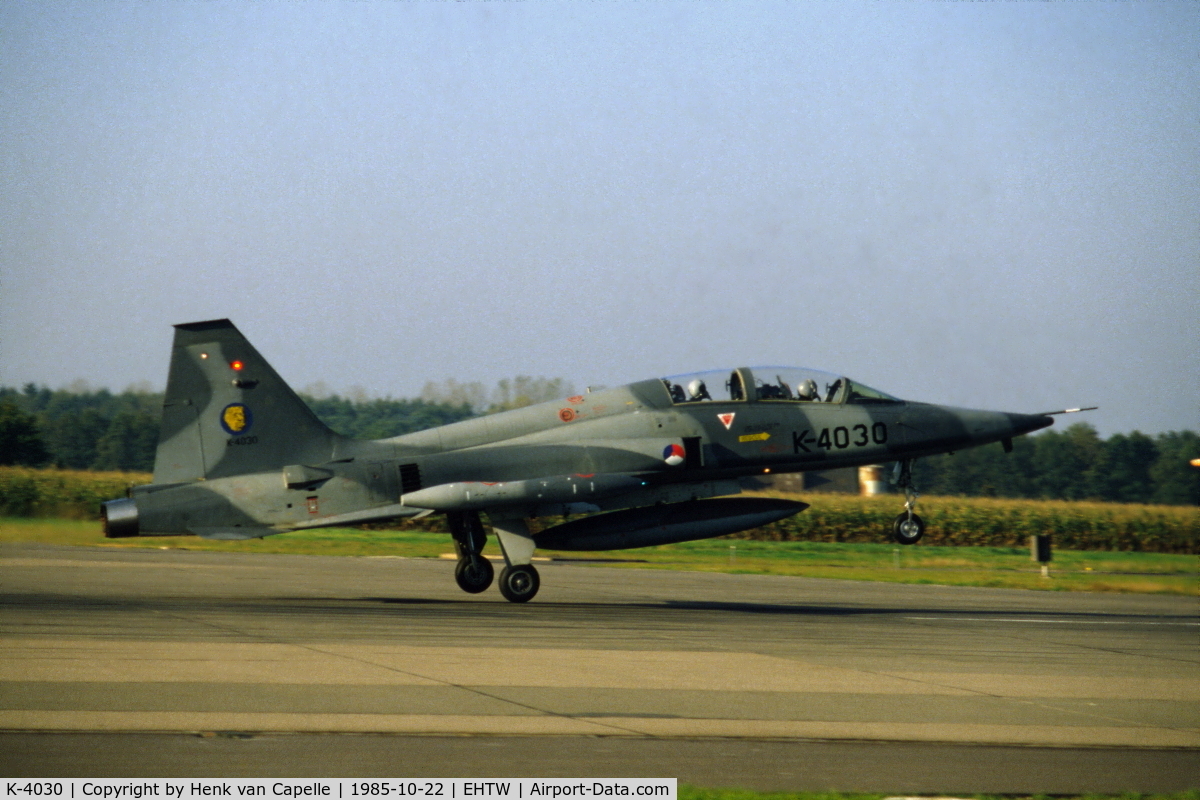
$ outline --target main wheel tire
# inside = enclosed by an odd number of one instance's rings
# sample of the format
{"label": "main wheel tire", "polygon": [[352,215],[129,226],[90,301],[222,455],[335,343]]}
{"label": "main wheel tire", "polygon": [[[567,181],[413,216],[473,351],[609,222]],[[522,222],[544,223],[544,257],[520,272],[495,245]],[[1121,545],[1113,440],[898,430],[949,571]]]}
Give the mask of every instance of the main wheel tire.
{"label": "main wheel tire", "polygon": [[501,593],[508,601],[516,603],[523,603],[528,601],[536,595],[540,586],[540,578],[535,568],[531,565],[515,565],[507,567],[501,572],[499,586]]}
{"label": "main wheel tire", "polygon": [[482,556],[474,555],[459,560],[455,572],[455,578],[460,588],[466,592],[474,594],[484,592],[491,584],[494,577],[494,568],[489,560]]}
{"label": "main wheel tire", "polygon": [[892,533],[893,538],[898,544],[909,545],[914,544],[922,538],[925,528],[924,521],[917,515],[906,512],[898,515],[894,522]]}

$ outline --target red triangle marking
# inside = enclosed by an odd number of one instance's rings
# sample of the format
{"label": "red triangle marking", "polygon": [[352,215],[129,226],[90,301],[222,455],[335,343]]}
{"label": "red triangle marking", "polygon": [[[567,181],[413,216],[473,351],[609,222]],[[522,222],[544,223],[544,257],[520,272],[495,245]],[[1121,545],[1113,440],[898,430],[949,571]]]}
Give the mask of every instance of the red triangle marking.
{"label": "red triangle marking", "polygon": [[726,429],[730,429],[735,417],[735,412],[731,412],[729,413],[722,413],[717,415],[719,420],[721,421]]}

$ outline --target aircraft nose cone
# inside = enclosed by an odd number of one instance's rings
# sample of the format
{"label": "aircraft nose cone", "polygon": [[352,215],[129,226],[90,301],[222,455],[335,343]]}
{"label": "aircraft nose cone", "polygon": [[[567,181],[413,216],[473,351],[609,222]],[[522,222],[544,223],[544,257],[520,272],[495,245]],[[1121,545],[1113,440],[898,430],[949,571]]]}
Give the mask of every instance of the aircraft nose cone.
{"label": "aircraft nose cone", "polygon": [[1053,417],[1048,415],[1034,414],[1024,414],[1008,413],[1007,415],[1013,428],[1013,435],[1020,435],[1051,426],[1054,422]]}

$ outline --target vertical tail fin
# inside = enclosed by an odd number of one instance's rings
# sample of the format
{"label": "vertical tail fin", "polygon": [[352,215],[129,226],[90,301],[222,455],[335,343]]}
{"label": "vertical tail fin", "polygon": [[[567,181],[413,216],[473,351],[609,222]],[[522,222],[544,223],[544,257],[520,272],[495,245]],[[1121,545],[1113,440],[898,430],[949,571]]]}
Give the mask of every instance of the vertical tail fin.
{"label": "vertical tail fin", "polygon": [[333,459],[340,436],[325,427],[228,319],[176,325],[153,478],[154,483],[172,483],[275,470],[291,464],[319,464]]}

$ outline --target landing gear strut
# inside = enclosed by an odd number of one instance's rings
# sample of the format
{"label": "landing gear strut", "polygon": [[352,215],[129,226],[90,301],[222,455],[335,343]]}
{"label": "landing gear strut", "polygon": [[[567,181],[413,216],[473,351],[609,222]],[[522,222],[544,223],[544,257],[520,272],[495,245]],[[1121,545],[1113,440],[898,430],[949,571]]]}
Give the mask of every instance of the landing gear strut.
{"label": "landing gear strut", "polygon": [[904,489],[906,498],[905,511],[895,518],[892,528],[892,537],[898,544],[909,545],[914,544],[922,538],[925,528],[923,520],[912,511],[919,496],[912,483],[912,473],[913,459],[906,459],[898,463],[896,469],[896,476],[892,482]]}
{"label": "landing gear strut", "polygon": [[513,517],[490,514],[489,517],[505,558],[506,566],[502,571],[499,580],[499,587],[504,599],[514,603],[525,603],[532,599],[537,593],[540,586],[540,576],[531,563],[535,545],[531,532],[525,519],[521,517]]}
{"label": "landing gear strut", "polygon": [[451,511],[447,513],[447,519],[455,545],[458,561],[455,572],[455,577],[460,588],[469,593],[481,593],[491,585],[494,577],[494,569],[490,561],[480,553],[486,541],[486,536],[478,512]]}

